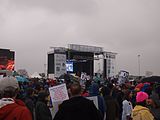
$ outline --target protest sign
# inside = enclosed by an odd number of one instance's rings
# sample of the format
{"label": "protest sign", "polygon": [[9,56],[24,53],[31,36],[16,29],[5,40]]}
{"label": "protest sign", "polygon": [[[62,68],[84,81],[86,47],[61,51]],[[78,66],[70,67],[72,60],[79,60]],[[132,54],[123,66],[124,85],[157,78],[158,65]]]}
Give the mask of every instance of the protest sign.
{"label": "protest sign", "polygon": [[63,84],[49,88],[50,95],[51,97],[52,103],[62,101],[69,99],[68,92],[67,91],[66,84]]}
{"label": "protest sign", "polygon": [[81,80],[85,80],[86,78],[86,73],[82,72],[81,75]]}
{"label": "protest sign", "polygon": [[129,73],[129,72],[121,70],[119,73],[118,82],[119,85],[126,84],[124,83],[128,81]]}

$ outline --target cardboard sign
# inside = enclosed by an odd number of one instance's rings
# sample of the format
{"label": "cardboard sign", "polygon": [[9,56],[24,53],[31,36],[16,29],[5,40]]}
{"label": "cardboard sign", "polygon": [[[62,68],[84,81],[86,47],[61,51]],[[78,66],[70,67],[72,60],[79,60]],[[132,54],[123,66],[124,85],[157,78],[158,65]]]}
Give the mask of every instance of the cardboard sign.
{"label": "cardboard sign", "polygon": [[49,88],[50,95],[51,97],[52,103],[62,101],[69,99],[68,92],[67,91],[66,84],[63,84]]}
{"label": "cardboard sign", "polygon": [[119,85],[124,84],[126,84],[124,83],[128,81],[129,73],[130,72],[124,71],[120,71],[119,74],[118,83]]}

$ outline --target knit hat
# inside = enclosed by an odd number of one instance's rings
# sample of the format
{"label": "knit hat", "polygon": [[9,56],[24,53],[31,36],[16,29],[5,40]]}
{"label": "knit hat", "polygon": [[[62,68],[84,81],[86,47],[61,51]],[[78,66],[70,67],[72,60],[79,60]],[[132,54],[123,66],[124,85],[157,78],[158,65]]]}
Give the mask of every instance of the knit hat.
{"label": "knit hat", "polygon": [[137,103],[145,101],[147,98],[148,100],[148,94],[144,92],[138,92],[136,97],[136,101]]}
{"label": "knit hat", "polygon": [[17,82],[16,78],[12,77],[5,77],[1,79],[0,80],[0,89],[2,92],[5,88],[10,87],[14,87],[15,89],[19,88],[18,82]]}
{"label": "knit hat", "polygon": [[49,93],[48,95],[45,91],[42,91],[38,93],[38,101],[40,101],[45,102],[45,98],[48,97]]}
{"label": "knit hat", "polygon": [[143,83],[139,83],[135,88],[141,90],[143,88],[144,84]]}

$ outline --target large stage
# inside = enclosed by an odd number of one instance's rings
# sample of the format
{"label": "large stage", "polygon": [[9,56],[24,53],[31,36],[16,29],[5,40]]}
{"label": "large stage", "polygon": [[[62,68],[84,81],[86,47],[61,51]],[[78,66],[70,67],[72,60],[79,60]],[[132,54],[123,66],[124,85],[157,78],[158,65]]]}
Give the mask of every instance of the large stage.
{"label": "large stage", "polygon": [[[103,59],[103,67],[104,65],[103,71],[103,75],[104,77],[108,74],[106,73],[111,71],[112,70],[108,70],[107,67],[107,59],[111,59],[113,57],[110,57],[111,52],[104,52],[102,47],[89,46],[83,45],[70,44],[69,43],[68,48],[58,47],[54,47],[52,48],[53,50],[49,52],[48,53],[48,70],[47,70],[48,75],[53,74],[54,74],[54,77],[58,77],[63,74],[68,72],[69,73],[73,73],[79,76],[80,76],[82,72],[84,72],[91,76],[95,75],[94,74],[94,61],[95,56],[100,55],[105,56],[101,59]],[[111,65],[108,67],[113,68]],[[117,54],[113,53],[114,56]],[[110,55],[109,56],[109,57],[106,56]],[[111,64],[110,62],[109,64]]]}

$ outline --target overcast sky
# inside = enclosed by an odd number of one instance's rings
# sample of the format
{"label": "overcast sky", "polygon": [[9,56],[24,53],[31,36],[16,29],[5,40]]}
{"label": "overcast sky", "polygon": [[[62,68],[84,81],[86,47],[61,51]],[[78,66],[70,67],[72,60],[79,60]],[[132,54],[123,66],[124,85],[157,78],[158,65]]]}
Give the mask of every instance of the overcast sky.
{"label": "overcast sky", "polygon": [[143,74],[147,71],[152,71],[155,75],[160,75],[160,53],[159,55],[160,47],[160,0],[0,0],[0,48],[9,48],[16,51],[16,69],[25,68],[31,73],[36,71],[40,72],[44,72],[44,64],[46,63],[47,55],[50,46],[60,46],[67,47],[67,44],[72,43],[76,44],[91,45],[103,47],[106,51],[110,51],[118,53],[117,58],[117,71],[122,69],[128,71],[132,74],[138,74],[138,59],[137,55],[140,54],[141,64],[141,74]]}

